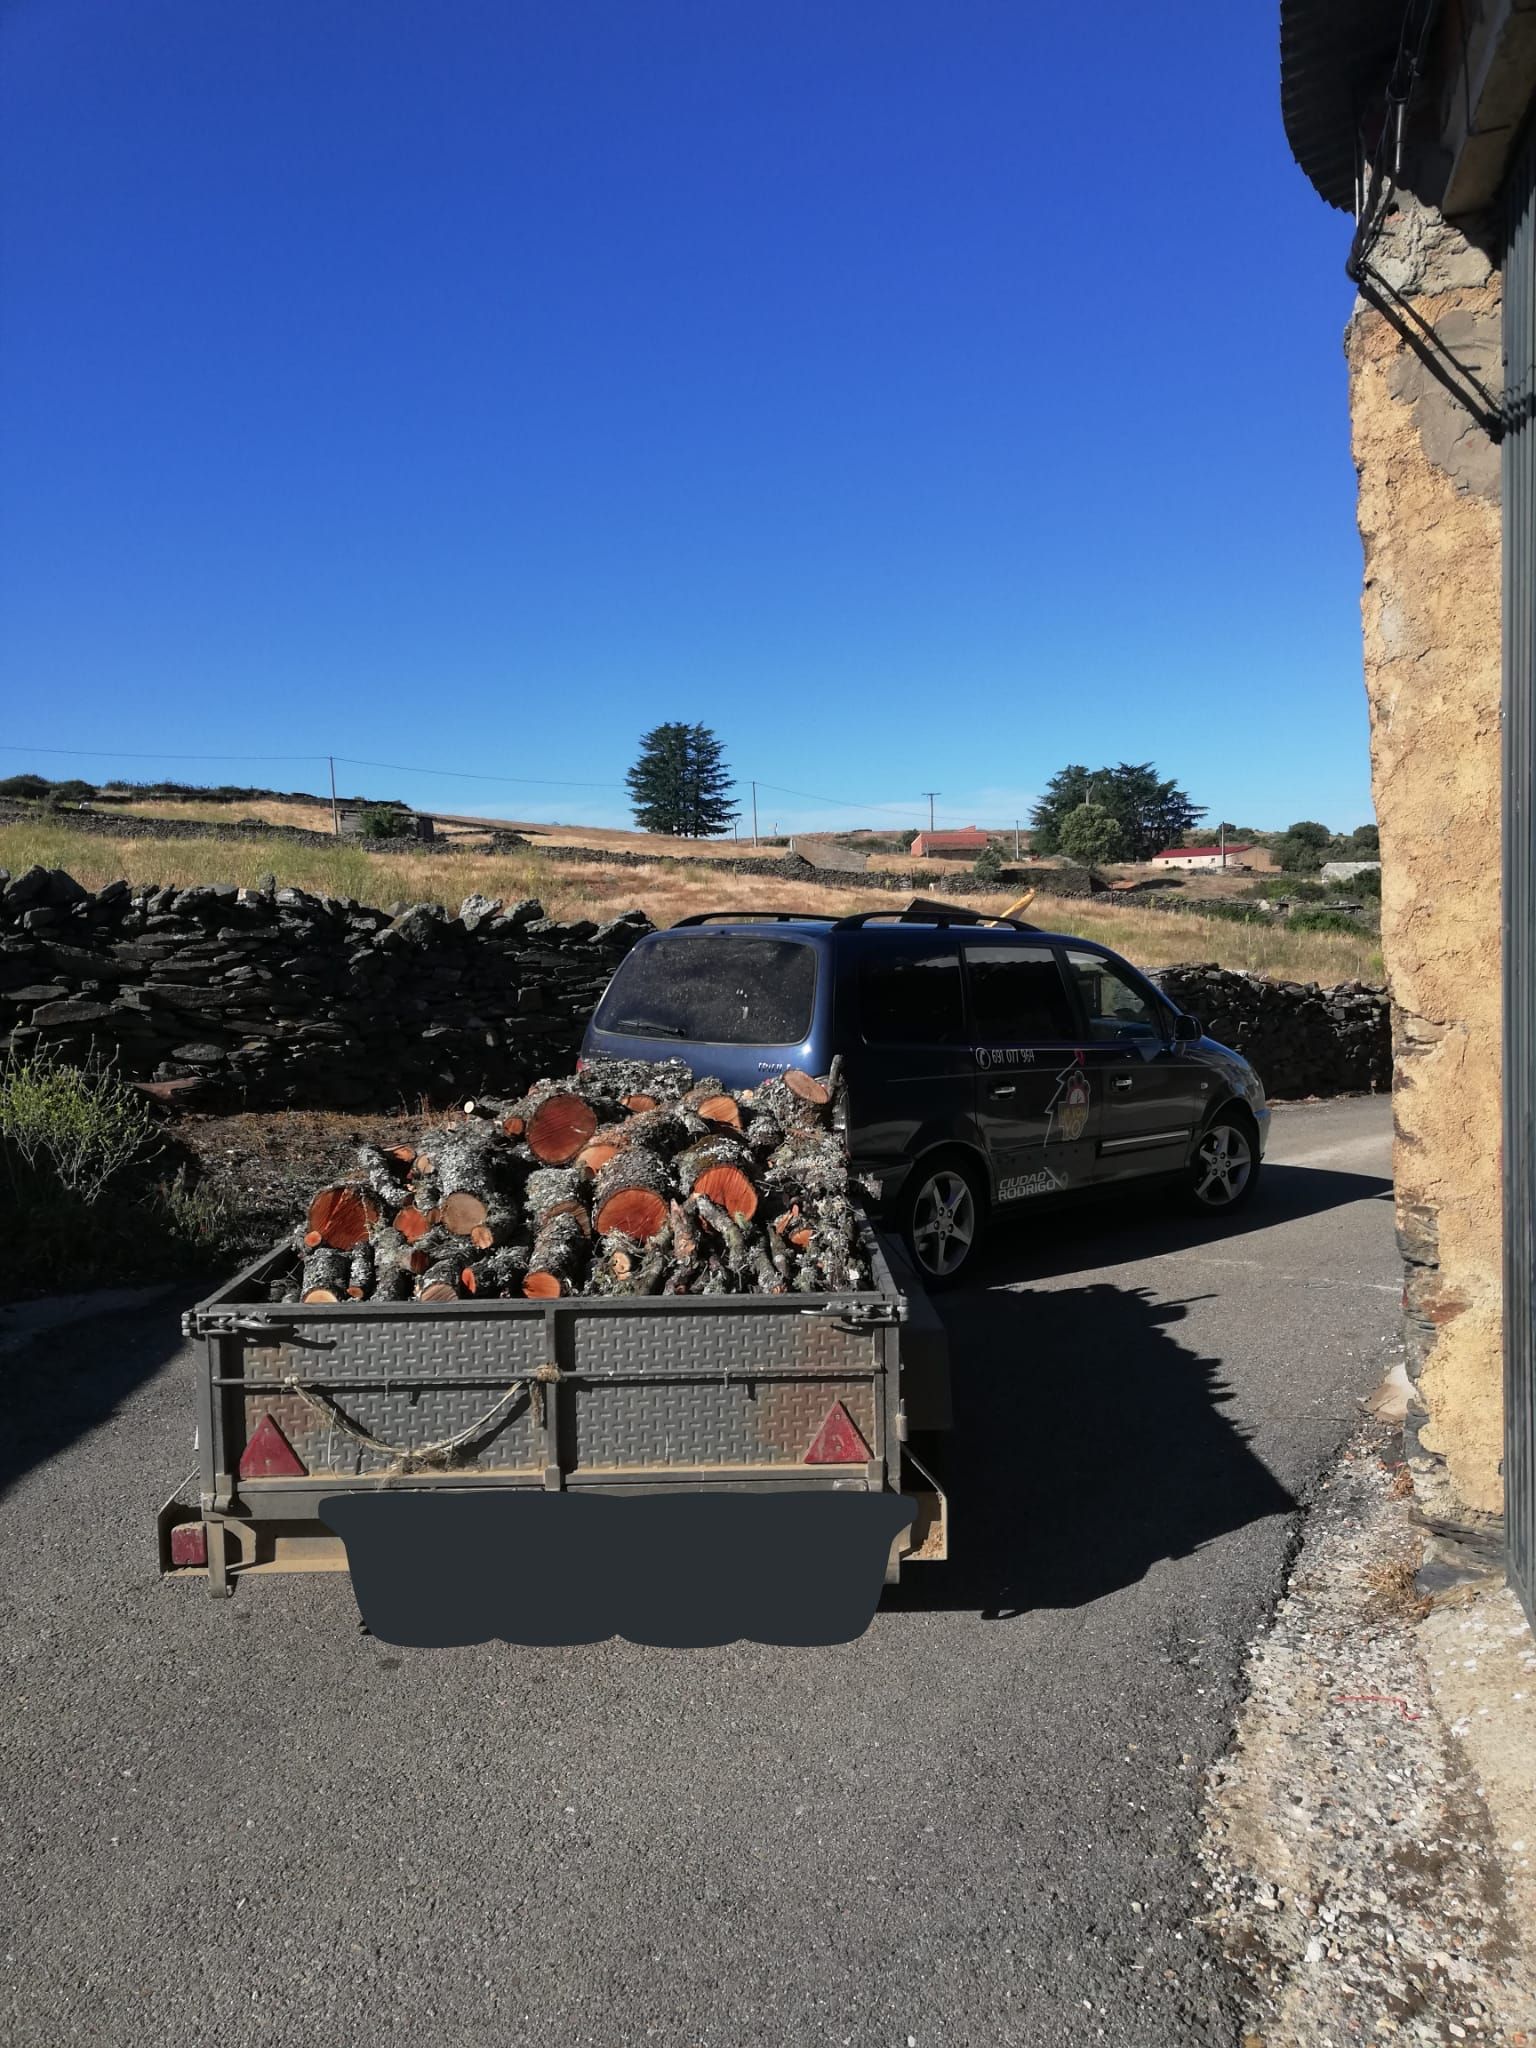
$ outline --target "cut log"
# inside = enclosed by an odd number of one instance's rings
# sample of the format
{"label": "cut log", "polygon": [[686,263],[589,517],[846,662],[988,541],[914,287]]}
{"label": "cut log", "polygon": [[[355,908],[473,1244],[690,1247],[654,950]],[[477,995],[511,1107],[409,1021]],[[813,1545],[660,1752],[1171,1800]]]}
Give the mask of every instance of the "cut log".
{"label": "cut log", "polygon": [[399,1210],[393,1220],[394,1228],[409,1242],[415,1242],[423,1238],[432,1227],[426,1215],[412,1204]]}
{"label": "cut log", "polygon": [[621,1097],[622,1105],[634,1115],[652,1110],[659,1106],[657,1098],[651,1094],[643,1092],[634,1092]]}
{"label": "cut log", "polygon": [[592,1177],[584,1167],[574,1165],[567,1167],[538,1169],[529,1175],[525,1191],[525,1203],[528,1217],[535,1236],[549,1217],[556,1213],[587,1213],[587,1200],[592,1188]]}
{"label": "cut log", "polygon": [[773,1220],[772,1230],[781,1239],[797,1249],[803,1250],[809,1245],[813,1234],[813,1226],[803,1217],[797,1203]]}
{"label": "cut log", "polygon": [[350,1254],[347,1294],[350,1299],[360,1300],[370,1298],[374,1292],[376,1277],[376,1260],[374,1244],[365,1239]]}
{"label": "cut log", "polygon": [[667,1275],[671,1264],[667,1233],[663,1232],[647,1246],[622,1234],[615,1234],[603,1240],[603,1247],[593,1266],[593,1283],[600,1292],[616,1295],[648,1295],[656,1292]]}
{"label": "cut log", "polygon": [[598,1110],[583,1096],[564,1091],[554,1091],[540,1100],[527,1121],[526,1138],[530,1149],[536,1158],[546,1165],[564,1165],[575,1159],[597,1130],[599,1122]]}
{"label": "cut log", "polygon": [[667,1227],[673,1181],[667,1162],[655,1153],[630,1145],[621,1150],[598,1175],[593,1196],[593,1221],[599,1233],[605,1236],[617,1233],[646,1244]]}
{"label": "cut log", "polygon": [[426,1235],[412,1243],[405,1262],[412,1273],[419,1277],[451,1255],[453,1248],[447,1234],[439,1227],[433,1227]]}
{"label": "cut log", "polygon": [[376,1146],[366,1144],[358,1148],[357,1158],[371,1191],[384,1208],[392,1212],[409,1204],[412,1198],[410,1190],[401,1176],[399,1162]]}
{"label": "cut log", "polygon": [[694,1084],[694,1073],[683,1061],[675,1059],[653,1062],[600,1056],[584,1060],[581,1079],[589,1087],[622,1099],[637,1095],[649,1098],[644,1107],[675,1101]]}
{"label": "cut log", "polygon": [[486,1251],[496,1247],[512,1245],[526,1235],[519,1212],[506,1205],[499,1205],[490,1209],[483,1221],[472,1226],[468,1233],[471,1243],[477,1251]]}
{"label": "cut log", "polygon": [[333,1247],[320,1247],[309,1252],[303,1263],[300,1297],[304,1303],[335,1303],[346,1299],[350,1267],[349,1253]]}
{"label": "cut log", "polygon": [[575,1163],[594,1175],[609,1162],[623,1146],[625,1125],[617,1124],[600,1125],[592,1139],[579,1154]]}
{"label": "cut log", "polygon": [[824,1083],[814,1081],[811,1076],[800,1076],[802,1082],[809,1082],[813,1090],[819,1090],[825,1099],[820,1101],[811,1099],[791,1085],[790,1073],[771,1078],[756,1091],[753,1104],[754,1114],[769,1114],[782,1126],[786,1134],[804,1130],[818,1131],[826,1128],[831,1093]]}
{"label": "cut log", "polygon": [[753,1162],[745,1147],[733,1139],[720,1135],[694,1144],[675,1161],[679,1183],[687,1193],[702,1196],[731,1216],[749,1221],[757,1214],[758,1194],[753,1178]]}
{"label": "cut log", "polygon": [[782,1080],[787,1090],[803,1103],[814,1108],[826,1108],[832,1102],[832,1088],[828,1083],[802,1070],[792,1068],[783,1073]]}
{"label": "cut log", "polygon": [[766,1156],[774,1152],[783,1141],[785,1134],[783,1126],[770,1112],[755,1105],[745,1125],[744,1140],[756,1155]]}
{"label": "cut log", "polygon": [[380,1213],[378,1204],[370,1192],[349,1183],[321,1189],[311,1200],[308,1211],[306,1240],[333,1250],[349,1252],[366,1239],[369,1229]]}
{"label": "cut log", "polygon": [[690,1111],[712,1127],[739,1130],[742,1125],[742,1112],[735,1098],[723,1090],[723,1085],[716,1081],[707,1081],[692,1090],[682,1098],[681,1107]]}
{"label": "cut log", "polygon": [[765,1184],[792,1197],[814,1198],[844,1193],[848,1183],[848,1169],[845,1148],[840,1135],[826,1131],[793,1130],[772,1156],[764,1173]]}
{"label": "cut log", "polygon": [[444,1227],[456,1235],[469,1236],[474,1229],[485,1224],[489,1211],[487,1201],[478,1195],[464,1190],[457,1190],[445,1197],[440,1209],[440,1218]]}
{"label": "cut log", "polygon": [[492,1298],[521,1294],[521,1281],[527,1269],[528,1257],[527,1247],[508,1247],[479,1256],[466,1263],[460,1270],[460,1281],[466,1293],[477,1297]]}
{"label": "cut log", "polygon": [[553,1298],[575,1292],[585,1274],[589,1241],[573,1215],[561,1212],[553,1216],[540,1232],[534,1245],[523,1287],[524,1296],[534,1299]]}

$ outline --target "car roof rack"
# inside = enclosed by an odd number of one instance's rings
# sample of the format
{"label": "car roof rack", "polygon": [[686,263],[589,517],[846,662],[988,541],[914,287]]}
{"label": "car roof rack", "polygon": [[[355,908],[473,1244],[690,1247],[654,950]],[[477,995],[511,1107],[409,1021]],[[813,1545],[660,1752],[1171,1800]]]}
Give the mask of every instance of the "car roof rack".
{"label": "car roof rack", "polygon": [[747,910],[692,913],[676,920],[670,929],[699,926],[712,922],[762,921],[836,924],[836,920],[826,913],[778,910]]}
{"label": "car roof rack", "polygon": [[916,898],[903,910],[879,910],[856,913],[837,919],[831,927],[835,930],[856,930],[881,920],[907,924],[956,925],[969,927],[1000,926],[1031,934],[1039,933],[1043,929],[1016,917],[973,910]]}

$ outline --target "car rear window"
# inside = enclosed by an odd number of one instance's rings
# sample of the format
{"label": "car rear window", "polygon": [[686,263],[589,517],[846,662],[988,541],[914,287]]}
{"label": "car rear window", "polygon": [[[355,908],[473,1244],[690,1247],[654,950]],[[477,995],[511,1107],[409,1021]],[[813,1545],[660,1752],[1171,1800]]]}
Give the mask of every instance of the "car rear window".
{"label": "car rear window", "polygon": [[961,1041],[966,1036],[959,950],[944,950],[917,954],[873,955],[862,961],[859,978],[861,1025],[865,1041],[874,1044],[947,1044]]}
{"label": "car rear window", "polygon": [[718,1044],[799,1045],[811,1028],[817,971],[816,948],[800,941],[780,937],[663,935],[638,946],[622,963],[597,1012],[595,1022],[598,1030],[634,1036]]}
{"label": "car rear window", "polygon": [[1078,1027],[1056,955],[1049,947],[1010,944],[971,945],[965,948],[977,1037],[984,1042],[1071,1041],[1077,1037]]}

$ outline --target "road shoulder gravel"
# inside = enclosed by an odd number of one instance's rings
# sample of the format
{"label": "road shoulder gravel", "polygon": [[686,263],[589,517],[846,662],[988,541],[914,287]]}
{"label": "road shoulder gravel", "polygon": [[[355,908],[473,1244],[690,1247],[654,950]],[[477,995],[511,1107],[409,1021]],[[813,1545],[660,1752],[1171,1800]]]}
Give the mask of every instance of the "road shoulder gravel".
{"label": "road shoulder gravel", "polygon": [[1203,1924],[1249,1985],[1243,2048],[1341,2048],[1346,2041],[1536,2043],[1536,1896],[1527,1849],[1536,1850],[1529,1768],[1536,1728],[1536,1647],[1512,1594],[1491,1578],[1454,1587],[1432,1606],[1415,1583],[1424,1548],[1395,1429],[1366,1423],[1313,1497],[1286,1592],[1248,1659],[1247,1692],[1230,1752],[1208,1777],[1202,1858],[1209,1886]]}

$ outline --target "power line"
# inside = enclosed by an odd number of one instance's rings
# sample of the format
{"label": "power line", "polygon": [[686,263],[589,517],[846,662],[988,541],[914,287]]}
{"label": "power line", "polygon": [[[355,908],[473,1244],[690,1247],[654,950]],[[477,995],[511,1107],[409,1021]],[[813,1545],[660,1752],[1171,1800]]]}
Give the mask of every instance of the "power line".
{"label": "power line", "polygon": [[527,786],[605,789],[621,789],[627,786],[623,783],[540,778],[513,777],[427,768],[417,764],[399,764],[337,756],[336,760],[347,765],[368,767],[413,775]]}
{"label": "power line", "polygon": [[141,752],[57,748],[0,744],[0,751],[103,760],[162,760],[213,761],[247,763],[318,763],[328,758],[323,756],[260,755],[207,753]]}

